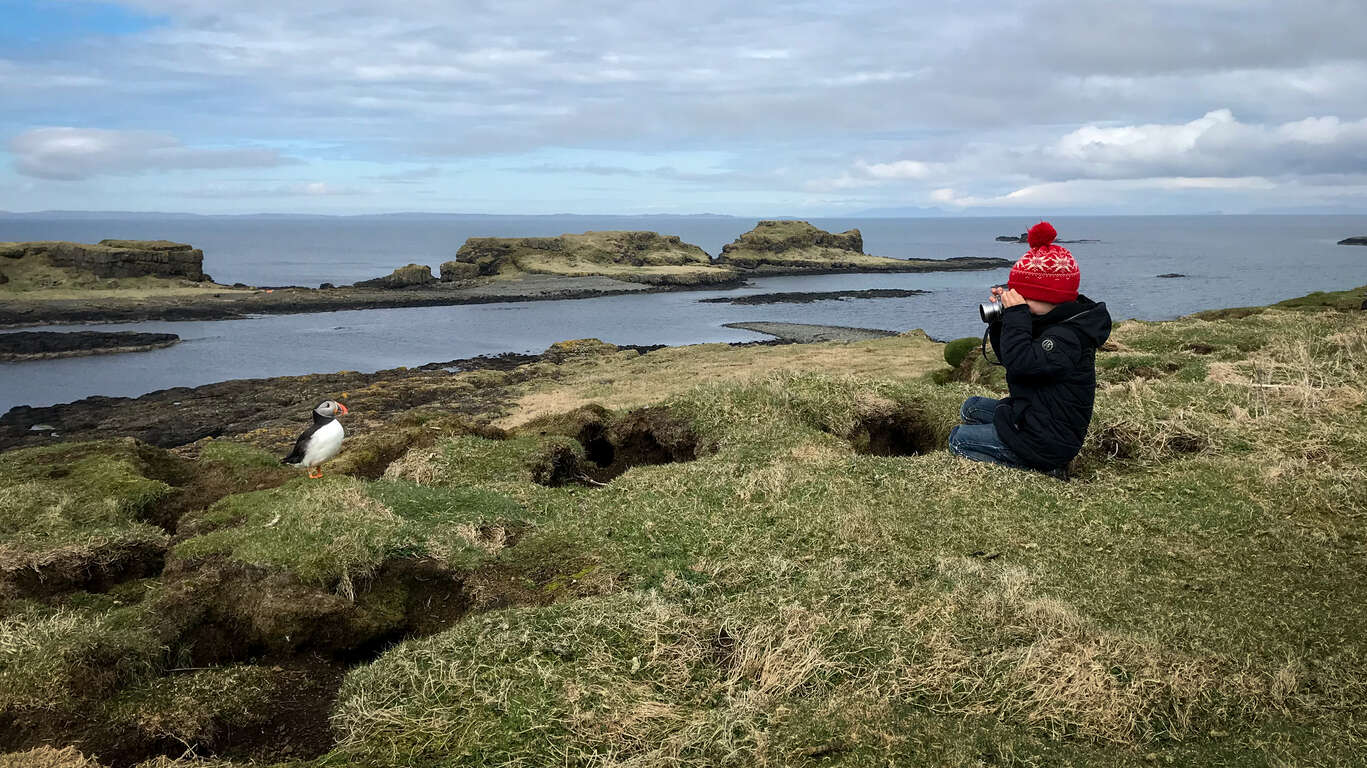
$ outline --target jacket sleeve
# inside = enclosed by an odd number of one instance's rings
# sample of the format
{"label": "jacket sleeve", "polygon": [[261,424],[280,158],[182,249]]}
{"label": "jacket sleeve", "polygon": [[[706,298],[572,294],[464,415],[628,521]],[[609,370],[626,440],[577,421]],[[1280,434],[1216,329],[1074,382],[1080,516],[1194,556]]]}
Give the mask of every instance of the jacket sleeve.
{"label": "jacket sleeve", "polygon": [[1004,310],[997,350],[1009,376],[1051,379],[1060,377],[1075,369],[1082,357],[1082,349],[1076,333],[1056,327],[1049,328],[1037,339],[1032,338],[1031,316],[1027,307],[1022,304]]}

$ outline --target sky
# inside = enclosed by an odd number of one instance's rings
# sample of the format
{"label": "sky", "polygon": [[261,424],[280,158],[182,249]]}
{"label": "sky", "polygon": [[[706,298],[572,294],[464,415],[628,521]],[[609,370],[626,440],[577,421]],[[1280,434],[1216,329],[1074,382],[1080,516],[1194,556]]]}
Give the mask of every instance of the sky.
{"label": "sky", "polygon": [[708,0],[674,3],[538,0],[120,0],[0,0],[0,210],[113,210],[209,213],[373,213],[409,211],[515,214],[704,213],[823,216],[920,209],[971,215],[1367,212],[1367,0],[1129,0],[942,0],[938,2]]}

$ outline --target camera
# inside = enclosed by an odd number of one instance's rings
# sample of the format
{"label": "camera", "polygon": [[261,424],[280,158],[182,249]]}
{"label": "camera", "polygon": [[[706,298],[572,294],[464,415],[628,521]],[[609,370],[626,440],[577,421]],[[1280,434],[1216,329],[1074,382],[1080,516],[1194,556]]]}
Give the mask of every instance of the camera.
{"label": "camera", "polygon": [[1000,321],[1003,313],[1003,306],[997,302],[986,303],[980,304],[979,309],[980,316],[983,322],[989,325]]}

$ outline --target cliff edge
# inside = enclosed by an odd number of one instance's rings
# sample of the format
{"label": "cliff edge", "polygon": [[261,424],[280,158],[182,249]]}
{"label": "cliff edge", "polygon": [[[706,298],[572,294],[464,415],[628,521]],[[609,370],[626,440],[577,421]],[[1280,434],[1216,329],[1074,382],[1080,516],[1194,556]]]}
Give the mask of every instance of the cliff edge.
{"label": "cliff edge", "polygon": [[69,287],[99,287],[99,281],[135,278],[157,278],[207,282],[211,280],[203,271],[203,252],[187,244],[164,241],[141,241],[106,239],[95,245],[62,241],[10,242],[0,243],[0,282],[10,290],[34,290]]}

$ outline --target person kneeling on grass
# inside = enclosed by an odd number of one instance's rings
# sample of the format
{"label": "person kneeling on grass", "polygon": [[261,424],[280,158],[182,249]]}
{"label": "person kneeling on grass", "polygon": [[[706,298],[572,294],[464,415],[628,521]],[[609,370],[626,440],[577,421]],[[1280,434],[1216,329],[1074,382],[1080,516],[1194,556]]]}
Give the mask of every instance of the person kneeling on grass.
{"label": "person kneeling on grass", "polygon": [[1030,248],[1012,268],[1006,290],[994,286],[990,301],[1003,304],[999,320],[990,324],[988,332],[994,353],[1005,367],[1009,396],[1000,400],[971,396],[961,406],[961,425],[954,428],[949,435],[949,450],[964,458],[1041,471],[1064,479],[1066,466],[1080,451],[1092,417],[1096,387],[1095,352],[1109,337],[1112,322],[1104,303],[1095,302],[1078,293],[1080,273],[1069,250],[1052,243],[1057,233],[1048,222],[1041,222],[1027,232]]}

